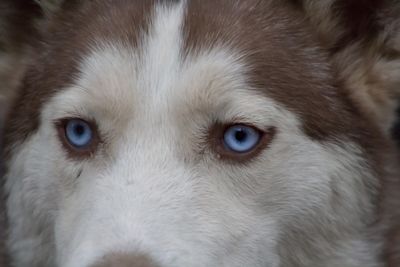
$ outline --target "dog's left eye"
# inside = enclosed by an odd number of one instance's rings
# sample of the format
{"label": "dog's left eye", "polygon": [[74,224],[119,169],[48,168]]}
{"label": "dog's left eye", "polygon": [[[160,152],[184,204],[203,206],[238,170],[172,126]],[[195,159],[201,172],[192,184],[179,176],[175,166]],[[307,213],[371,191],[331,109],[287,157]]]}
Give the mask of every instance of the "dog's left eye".
{"label": "dog's left eye", "polygon": [[223,137],[224,145],[227,149],[233,152],[238,153],[245,153],[250,151],[256,147],[259,142],[261,138],[261,133],[256,129],[252,127],[243,125],[233,125],[226,130]]}
{"label": "dog's left eye", "polygon": [[96,149],[99,142],[98,134],[94,123],[91,123],[82,119],[76,118],[71,118],[69,119],[64,119],[56,123],[58,130],[59,136],[61,140],[64,147],[67,151],[72,157],[83,156],[87,156],[95,152]]}

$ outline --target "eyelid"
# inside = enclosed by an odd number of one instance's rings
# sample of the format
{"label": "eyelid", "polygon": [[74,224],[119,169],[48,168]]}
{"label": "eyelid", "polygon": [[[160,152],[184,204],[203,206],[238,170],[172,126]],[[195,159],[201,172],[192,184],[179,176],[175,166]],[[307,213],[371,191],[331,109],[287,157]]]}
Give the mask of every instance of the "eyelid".
{"label": "eyelid", "polygon": [[241,125],[249,127],[254,128],[261,132],[267,132],[271,129],[269,128],[275,128],[265,124],[265,121],[254,121],[254,117],[253,119],[249,117],[241,116],[235,116],[237,117],[233,117],[228,120],[224,120],[217,123],[215,124],[220,124],[224,125],[228,128],[234,125]]}

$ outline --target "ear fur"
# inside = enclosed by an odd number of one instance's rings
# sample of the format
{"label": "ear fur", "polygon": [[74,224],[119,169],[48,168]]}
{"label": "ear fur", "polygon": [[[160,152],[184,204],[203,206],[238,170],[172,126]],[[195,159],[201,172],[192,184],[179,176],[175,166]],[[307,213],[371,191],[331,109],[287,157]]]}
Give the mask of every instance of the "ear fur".
{"label": "ear fur", "polygon": [[[30,57],[30,47],[39,37],[40,27],[50,13],[49,9],[33,0],[1,0],[0,3],[0,156],[1,156],[3,122],[10,102],[20,81]],[[0,266],[8,266],[7,261],[7,255],[4,242],[6,239],[6,219],[4,203],[5,203],[2,188],[3,184],[2,175],[2,159],[0,158]]]}
{"label": "ear fur", "polygon": [[303,11],[306,17],[318,33],[320,39],[331,55],[333,64],[337,71],[338,76],[343,85],[349,89],[349,93],[353,100],[360,106],[364,113],[368,115],[379,124],[386,133],[390,133],[390,129],[395,119],[395,112],[400,96],[400,1],[394,0],[290,0]]}
{"label": "ear fur", "polygon": [[11,88],[15,87],[17,81],[20,76],[21,71],[20,67],[25,56],[26,46],[36,35],[35,23],[36,19],[42,16],[40,8],[37,4],[32,1],[22,0],[2,0],[0,4],[0,103],[3,110],[11,93]]}
{"label": "ear fur", "polygon": [[[390,136],[392,126],[394,135],[400,136],[400,122],[397,127],[393,126],[400,113],[400,109],[396,115],[400,100],[400,1],[396,0],[289,0],[294,6],[302,12],[311,25],[317,32],[321,42],[328,51],[340,82],[348,90],[348,94],[357,106]],[[397,174],[393,174],[393,179],[386,185],[384,196],[387,200],[384,208],[388,211],[390,219],[389,226],[385,257],[386,266],[391,267],[400,266],[400,216],[398,212],[400,205],[398,186],[400,182]]]}
{"label": "ear fur", "polygon": [[29,57],[29,46],[37,40],[47,20],[57,9],[62,0],[1,0],[0,5],[0,104],[1,108],[0,113],[0,127],[4,111],[8,103],[12,97],[14,89],[17,85],[23,72],[24,68]]}
{"label": "ear fur", "polygon": [[63,0],[33,0],[41,7],[46,17],[50,16],[56,12],[57,12],[60,7],[61,7]]}

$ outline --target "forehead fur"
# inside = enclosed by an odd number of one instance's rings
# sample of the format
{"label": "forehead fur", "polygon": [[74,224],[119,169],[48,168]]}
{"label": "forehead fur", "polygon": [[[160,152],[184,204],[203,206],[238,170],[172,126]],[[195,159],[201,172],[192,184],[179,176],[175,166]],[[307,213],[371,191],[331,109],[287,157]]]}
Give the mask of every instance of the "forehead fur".
{"label": "forehead fur", "polygon": [[335,137],[347,136],[357,142],[364,142],[361,147],[373,147],[363,141],[371,138],[364,138],[365,130],[371,135],[374,131],[359,113],[348,102],[345,91],[336,83],[325,55],[321,50],[315,37],[296,10],[280,2],[274,1],[235,1],[231,0],[215,1],[194,0],[186,1],[151,1],[104,0],[100,1],[67,1],[61,15],[55,18],[50,26],[48,35],[44,37],[44,47],[38,48],[38,57],[31,66],[25,78],[20,94],[11,113],[13,117],[7,128],[6,141],[9,149],[11,145],[24,140],[27,136],[38,128],[38,119],[42,105],[58,91],[73,84],[79,75],[79,65],[99,42],[117,43],[136,51],[145,46],[144,37],[153,34],[149,30],[154,22],[154,13],[157,6],[171,7],[180,4],[184,18],[178,26],[182,40],[180,57],[189,57],[217,47],[226,47],[238,52],[241,61],[247,65],[246,81],[249,86],[282,104],[289,110],[299,115],[302,121],[304,131],[311,139],[322,140]]}

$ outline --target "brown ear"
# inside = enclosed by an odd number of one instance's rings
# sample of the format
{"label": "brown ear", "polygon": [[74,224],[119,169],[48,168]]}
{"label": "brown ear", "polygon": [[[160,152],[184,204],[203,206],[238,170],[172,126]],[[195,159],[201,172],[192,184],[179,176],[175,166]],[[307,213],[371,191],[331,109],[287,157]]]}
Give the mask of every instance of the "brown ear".
{"label": "brown ear", "polygon": [[65,3],[65,0],[34,0],[41,8],[45,16],[50,16],[58,10],[61,6],[64,1]]}
{"label": "brown ear", "polygon": [[306,17],[318,33],[321,41],[330,53],[333,64],[343,85],[349,89],[349,93],[355,102],[359,104],[363,111],[378,123],[387,133],[395,120],[395,111],[400,95],[400,1],[394,0],[289,0],[303,11]]}
{"label": "brown ear", "polygon": [[0,131],[4,114],[24,71],[24,68],[29,60],[30,47],[39,37],[47,17],[57,9],[61,0],[1,0],[0,3]]}
{"label": "brown ear", "polygon": [[42,16],[41,8],[33,1],[23,0],[2,0],[0,4],[0,88],[0,100],[2,105],[2,109],[4,109],[4,103],[9,96],[13,87],[18,79],[20,72],[20,65],[23,61],[26,44],[30,42],[36,35],[35,24],[36,19]]}
{"label": "brown ear", "polygon": [[41,26],[46,19],[56,9],[57,3],[61,0],[1,0],[0,3],[0,266],[8,266],[5,246],[6,234],[5,210],[4,205],[5,202],[2,193],[3,180],[1,179],[2,173],[1,159],[2,139],[2,131],[5,114],[25,69],[30,57],[30,46],[39,38]]}
{"label": "brown ear", "polygon": [[[348,90],[349,95],[356,104],[389,135],[390,129],[396,120],[396,111],[400,102],[400,1],[396,0],[289,0],[299,9],[303,12],[306,18],[317,32],[322,43],[328,51],[331,57],[333,66],[336,70],[340,81]],[[395,214],[399,206],[398,197],[399,193],[396,185],[397,181],[391,181],[385,194],[390,203],[394,224],[388,235],[387,252],[384,258],[388,267],[400,266],[400,236],[399,213]]]}
{"label": "brown ear", "polygon": [[1,159],[2,133],[3,122],[6,110],[14,91],[23,72],[25,61],[27,46],[36,35],[35,23],[36,19],[42,17],[42,12],[40,6],[32,0],[1,0],[0,3],[0,266],[8,266],[5,245],[6,236],[5,201],[2,192],[3,180],[1,179],[2,173]]}

